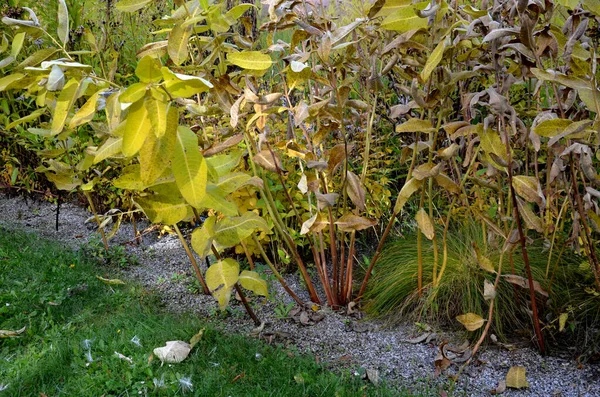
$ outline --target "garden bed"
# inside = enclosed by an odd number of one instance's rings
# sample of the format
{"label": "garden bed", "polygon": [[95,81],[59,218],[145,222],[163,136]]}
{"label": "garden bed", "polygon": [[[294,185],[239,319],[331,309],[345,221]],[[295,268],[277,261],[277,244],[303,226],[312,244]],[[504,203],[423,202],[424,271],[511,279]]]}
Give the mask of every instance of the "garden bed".
{"label": "garden bed", "polygon": [[[434,361],[438,352],[438,344],[447,338],[453,345],[459,345],[464,341],[460,335],[449,332],[437,332],[437,336],[428,343],[412,343],[407,341],[420,333],[411,323],[385,329],[380,321],[360,319],[360,315],[334,312],[323,307],[317,312],[322,320],[310,325],[304,325],[286,317],[292,309],[292,300],[274,279],[269,280],[270,294],[269,300],[254,296],[253,307],[266,326],[258,333],[239,302],[233,301],[226,313],[220,313],[216,302],[212,297],[195,293],[193,274],[187,258],[176,237],[168,234],[160,237],[158,230],[144,234],[142,245],[134,245],[131,224],[123,224],[111,243],[112,247],[124,247],[122,258],[129,254],[136,259],[133,264],[102,269],[102,277],[121,278],[141,283],[147,290],[155,291],[168,310],[181,313],[193,312],[226,332],[261,338],[267,342],[294,346],[332,367],[346,367],[358,373],[364,370],[378,371],[379,377],[393,384],[405,386],[416,392],[431,392],[439,387],[444,390],[464,391],[468,395],[482,395],[497,387],[498,381],[504,379],[510,366],[525,366],[530,387],[525,391],[509,390],[504,394],[512,396],[548,396],[552,395],[571,396],[600,395],[600,366],[593,364],[580,365],[565,352],[565,357],[542,357],[530,348],[507,349],[489,345],[466,370],[454,387],[444,374],[437,378],[434,374]],[[0,196],[0,226],[34,232],[42,237],[59,241],[72,248],[84,247],[89,255],[101,254],[101,246],[91,223],[85,224],[90,215],[83,209],[71,203],[61,205],[59,217],[59,231],[55,230],[56,206],[35,200]],[[298,277],[288,274],[285,279],[297,291],[302,291]],[[137,225],[140,230],[149,225],[142,222]],[[455,373],[456,366],[446,371],[450,374]]]}

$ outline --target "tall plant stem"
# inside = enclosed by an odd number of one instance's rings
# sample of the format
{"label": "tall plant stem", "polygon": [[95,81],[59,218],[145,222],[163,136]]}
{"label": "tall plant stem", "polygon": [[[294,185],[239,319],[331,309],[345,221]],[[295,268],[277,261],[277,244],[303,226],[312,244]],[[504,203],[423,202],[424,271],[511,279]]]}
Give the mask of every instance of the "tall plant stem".
{"label": "tall plant stem", "polygon": [[501,119],[502,126],[505,136],[505,143],[508,162],[508,180],[515,221],[517,225],[522,255],[527,275],[532,309],[532,314],[536,336],[537,336],[538,346],[541,353],[545,352],[544,340],[540,325],[534,286],[528,254],[525,236],[522,225],[520,214],[518,208],[515,190],[512,183],[513,179],[512,166],[512,154],[510,148],[510,137],[505,125],[504,119]]}
{"label": "tall plant stem", "polygon": [[84,191],[84,194],[88,202],[93,213],[101,235],[106,253],[108,253],[109,249],[109,248],[106,236],[99,217],[96,211],[93,201],[89,192],[90,191]]}
{"label": "tall plant stem", "polygon": [[377,247],[374,255],[370,262],[369,266],[365,275],[359,291],[354,301],[357,302],[361,299],[366,289],[366,287],[373,269],[379,258],[383,248],[383,246],[390,232],[397,215],[396,213],[393,213],[384,231]]}
{"label": "tall plant stem", "polygon": [[588,253],[588,257],[591,262],[592,273],[594,275],[597,288],[600,289],[600,265],[597,258],[593,241],[590,235],[589,228],[586,218],[585,210],[583,204],[577,185],[576,179],[575,166],[572,154],[570,156],[570,164],[572,184],[579,215],[581,220],[585,235],[585,243]]}
{"label": "tall plant stem", "polygon": [[278,271],[272,262],[268,257],[262,246],[255,235],[253,235],[254,242],[259,248],[259,250],[263,259],[267,264],[284,289],[298,304],[298,305],[303,306],[304,302],[294,293],[287,284],[285,280]]}
{"label": "tall plant stem", "polygon": [[249,252],[247,246],[243,240],[239,243],[241,244],[244,251],[246,257],[249,263],[250,269],[253,270],[255,266],[252,257]]}
{"label": "tall plant stem", "polygon": [[180,230],[176,224],[174,224],[173,227],[194,269],[197,278],[201,284],[203,289],[204,294],[211,295],[208,287],[200,270],[195,258],[192,253],[183,235]]}
{"label": "tall plant stem", "polygon": [[241,301],[245,309],[253,321],[256,326],[260,326],[261,322],[258,318],[249,304],[245,295],[242,289],[237,282],[234,286],[235,289],[240,298]]}
{"label": "tall plant stem", "polygon": [[[269,188],[262,188],[260,191],[261,195],[265,200],[267,210],[271,216],[276,230],[279,235],[288,247],[293,253],[297,264],[305,281],[311,300],[316,303],[321,303],[320,299],[316,291],[305,266],[294,242],[285,230],[285,226],[279,215]],[[254,175],[258,177],[256,167],[253,161],[252,148],[251,142],[246,133],[244,137]],[[267,182],[264,177],[262,179],[266,186]]]}
{"label": "tall plant stem", "polygon": [[345,280],[343,290],[342,302],[349,302],[352,296],[353,267],[353,261],[355,250],[355,239],[356,231],[352,231],[351,236],[349,250],[347,260],[345,276]]}

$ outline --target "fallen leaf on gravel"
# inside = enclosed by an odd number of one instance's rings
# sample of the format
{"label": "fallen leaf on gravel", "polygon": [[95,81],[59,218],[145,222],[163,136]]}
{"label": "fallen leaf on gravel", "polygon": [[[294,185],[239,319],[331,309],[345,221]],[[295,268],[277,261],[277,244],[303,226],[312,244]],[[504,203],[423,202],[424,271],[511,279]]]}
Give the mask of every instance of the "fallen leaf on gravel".
{"label": "fallen leaf on gravel", "polygon": [[428,333],[424,333],[416,337],[403,340],[403,342],[414,344],[418,344],[426,341],[432,333],[430,332],[426,332]]}
{"label": "fallen leaf on gravel", "polygon": [[525,367],[521,366],[512,366],[509,370],[506,376],[506,385],[507,387],[519,389],[524,388],[528,388],[529,386],[528,382],[526,378],[526,371]]}
{"label": "fallen leaf on gravel", "polygon": [[153,353],[163,362],[172,363],[178,363],[184,360],[189,354],[191,350],[191,346],[187,343],[182,341],[167,341],[166,346],[153,349]]}
{"label": "fallen leaf on gravel", "polygon": [[469,331],[474,331],[480,328],[484,325],[485,320],[480,316],[474,313],[469,313],[461,315],[456,317],[456,320],[462,324]]}
{"label": "fallen leaf on gravel", "polygon": [[97,275],[96,274],[96,278],[104,282],[105,284],[110,285],[125,285],[125,282],[119,279],[109,279],[101,277]]}
{"label": "fallen leaf on gravel", "polygon": [[377,370],[370,369],[366,369],[366,374],[367,380],[369,380],[374,386],[378,386],[380,382],[379,371]]}
{"label": "fallen leaf on gravel", "polygon": [[3,338],[16,337],[23,333],[26,329],[26,327],[24,327],[20,329],[15,331],[9,330],[0,330],[0,338]]}
{"label": "fallen leaf on gravel", "polygon": [[490,394],[495,395],[501,394],[505,392],[506,388],[506,381],[504,380],[500,380],[496,389],[494,389],[490,390]]}

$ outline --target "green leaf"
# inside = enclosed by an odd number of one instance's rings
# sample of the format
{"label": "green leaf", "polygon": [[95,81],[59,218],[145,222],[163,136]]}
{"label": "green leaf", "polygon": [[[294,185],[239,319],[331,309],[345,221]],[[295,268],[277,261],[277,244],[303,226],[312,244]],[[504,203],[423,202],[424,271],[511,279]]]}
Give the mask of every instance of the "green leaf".
{"label": "green leaf", "polygon": [[28,57],[19,64],[15,69],[22,69],[26,67],[30,67],[38,65],[43,61],[44,61],[60,50],[53,48],[46,48],[37,51]]}
{"label": "green leaf", "polygon": [[93,94],[79,110],[71,119],[68,126],[69,129],[73,129],[92,120],[96,112],[96,104],[102,90]]}
{"label": "green leaf", "polygon": [[177,131],[177,138],[174,155],[172,162],[173,173],[178,187],[181,193],[188,203],[194,207],[201,208],[202,200],[206,193],[207,177],[207,166],[198,146],[198,139],[195,133],[188,128],[180,126]]}
{"label": "green leaf", "polygon": [[261,278],[259,274],[253,271],[243,270],[239,276],[238,281],[242,287],[251,291],[258,295],[268,297],[268,289],[267,282]]}
{"label": "green leaf", "polygon": [[230,53],[228,54],[227,59],[229,62],[244,69],[253,70],[258,70],[263,71],[267,69],[272,66],[273,62],[270,56],[262,53],[258,51],[242,51],[244,52]]}
{"label": "green leaf", "polygon": [[163,67],[161,71],[165,80],[164,85],[165,89],[170,93],[172,97],[188,97],[200,93],[208,91],[209,88],[213,88],[213,85],[207,80],[201,77],[182,74],[172,72],[167,67]]}
{"label": "green leaf", "polygon": [[66,45],[69,40],[69,15],[67,6],[64,0],[58,0],[58,12],[57,10],[58,20],[57,35],[63,44]]}
{"label": "green leaf", "polygon": [[155,58],[148,56],[144,56],[138,63],[135,72],[136,76],[144,83],[157,83],[163,78],[161,71],[161,64],[159,60]]}
{"label": "green leaf", "polygon": [[206,282],[211,292],[218,302],[221,310],[224,310],[227,306],[230,300],[231,292],[238,280],[239,276],[239,264],[233,259],[228,258],[214,264],[207,269],[206,276]]}
{"label": "green leaf", "polygon": [[54,111],[51,129],[53,135],[57,135],[63,131],[64,125],[77,94],[79,87],[79,81],[73,77],[66,84],[58,97]]}
{"label": "green leaf", "polygon": [[420,75],[422,81],[426,82],[429,78],[434,69],[438,66],[442,59],[446,46],[445,36],[437,45],[435,49],[433,50],[426,63]]}
{"label": "green leaf", "polygon": [[144,7],[154,0],[121,0],[115,5],[118,10],[124,12],[133,12],[138,10]]}
{"label": "green leaf", "polygon": [[160,138],[154,134],[150,133],[140,151],[141,180],[147,185],[150,185],[159,178],[168,167],[174,152],[177,136],[177,123],[178,114],[177,109],[173,107],[169,111],[169,117],[174,120],[174,128],[169,129],[168,133],[164,133]]}
{"label": "green leaf", "polygon": [[167,49],[168,53],[175,65],[181,65],[188,57],[188,50],[187,45],[193,31],[193,25],[183,26],[182,24],[178,24],[173,27],[169,36]]}
{"label": "green leaf", "polygon": [[265,220],[258,215],[252,212],[245,212],[242,216],[236,217],[226,217],[216,224],[214,228],[214,239],[216,244],[221,248],[226,248],[234,246],[238,244],[243,240],[250,236],[257,228],[266,231],[270,230]]}
{"label": "green leaf", "polygon": [[127,114],[124,134],[123,139],[122,152],[126,157],[130,157],[138,153],[151,131],[151,124],[143,100],[139,100],[131,105]]}

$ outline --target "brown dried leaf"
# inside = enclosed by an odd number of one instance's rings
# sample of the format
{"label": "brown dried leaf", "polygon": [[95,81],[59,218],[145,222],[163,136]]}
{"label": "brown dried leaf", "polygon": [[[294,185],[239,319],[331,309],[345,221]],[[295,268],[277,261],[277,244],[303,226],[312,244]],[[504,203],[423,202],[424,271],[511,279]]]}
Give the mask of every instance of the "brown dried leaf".
{"label": "brown dried leaf", "polygon": [[438,164],[434,166],[434,165],[430,163],[426,163],[419,166],[413,171],[413,177],[417,180],[421,181],[428,178],[433,177],[439,174],[442,164]]}
{"label": "brown dried leaf", "polygon": [[349,170],[347,173],[347,192],[349,197],[352,202],[358,209],[362,211],[366,210],[365,199],[365,190],[358,176]]}
{"label": "brown dried leaf", "polygon": [[[527,279],[523,277],[516,275],[506,274],[508,275],[502,275],[505,281],[523,288],[525,289],[529,289],[529,283]],[[533,280],[534,291],[540,294],[545,297],[549,297],[548,292],[543,289],[538,281]]]}
{"label": "brown dried leaf", "polygon": [[534,213],[531,209],[528,204],[524,202],[521,199],[517,198],[517,202],[519,213],[525,224],[528,229],[536,230],[537,232],[542,233],[544,232],[544,225],[542,219],[536,215]]}
{"label": "brown dried leaf", "polygon": [[231,147],[235,146],[243,140],[243,134],[237,134],[230,137],[224,141],[215,144],[208,148],[203,151],[203,154],[205,158],[219,153]]}
{"label": "brown dried leaf", "polygon": [[[329,157],[327,162],[328,164],[328,173],[333,174],[335,170],[341,163],[346,157],[346,154],[351,152],[353,145],[338,144],[332,148],[329,152]],[[345,150],[347,146],[347,151]]]}
{"label": "brown dried leaf", "polygon": [[441,174],[435,176],[434,179],[438,185],[445,189],[447,191],[451,193],[457,194],[460,193],[460,186],[456,183],[449,177],[443,173],[439,173]]}
{"label": "brown dried leaf", "polygon": [[334,206],[336,201],[340,194],[336,193],[332,193],[322,194],[318,192],[315,192],[315,195],[318,201],[318,209],[321,210],[325,208],[332,207]]}
{"label": "brown dried leaf", "polygon": [[476,243],[474,241],[472,244],[476,254],[477,261],[481,268],[489,272],[494,273],[496,272],[495,267],[491,261],[490,259],[489,259],[481,253]]}
{"label": "brown dried leaf", "polygon": [[346,232],[363,230],[376,225],[378,220],[374,220],[352,214],[345,214],[335,222],[339,229]]}
{"label": "brown dried leaf", "polygon": [[541,206],[545,203],[545,198],[542,193],[539,184],[538,180],[534,177],[519,175],[513,177],[512,185],[518,195],[524,199],[529,202],[534,202]]}
{"label": "brown dried leaf", "polygon": [[415,217],[415,219],[420,230],[423,233],[427,239],[432,240],[435,235],[435,231],[433,223],[430,217],[427,213],[424,208],[420,208]]}
{"label": "brown dried leaf", "polygon": [[270,150],[266,149],[260,152],[253,157],[253,162],[263,168],[269,171],[273,172],[277,172],[277,168],[282,169],[281,160],[274,151],[273,154]]}

